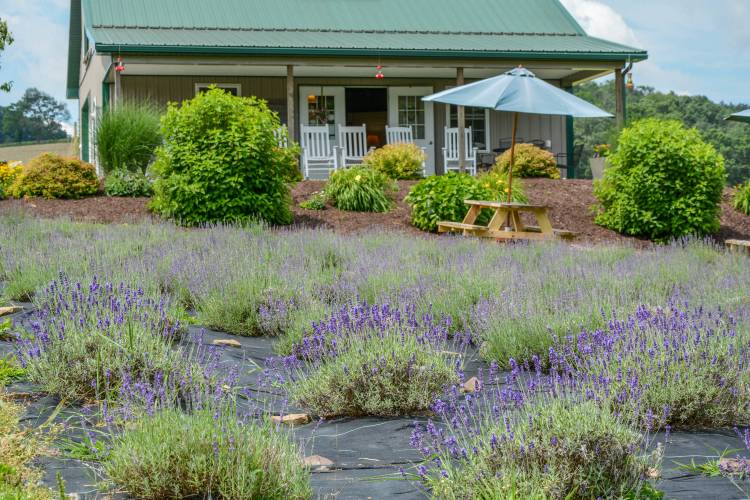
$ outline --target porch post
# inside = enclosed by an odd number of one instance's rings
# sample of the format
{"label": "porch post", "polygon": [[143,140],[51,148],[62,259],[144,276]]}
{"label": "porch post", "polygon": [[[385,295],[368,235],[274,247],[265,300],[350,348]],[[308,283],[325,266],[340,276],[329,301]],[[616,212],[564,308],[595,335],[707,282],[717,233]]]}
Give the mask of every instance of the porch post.
{"label": "porch post", "polygon": [[[466,146],[464,138],[465,130],[465,108],[462,106],[458,106],[457,109],[458,144],[459,164],[459,173],[465,173]],[[464,85],[464,67],[457,67],[457,78],[456,85],[460,86]]]}
{"label": "porch post", "polygon": [[286,80],[287,86],[287,128],[290,141],[295,141],[296,124],[295,107],[295,95],[294,72],[294,65],[287,65],[287,76]]}
{"label": "porch post", "polygon": [[[570,116],[565,116],[566,142],[566,179],[576,179],[576,168],[577,166],[574,162],[574,160],[580,160],[580,158],[574,158],[575,144],[574,121],[574,117]],[[566,92],[573,93],[573,87],[571,86],[565,88]]]}
{"label": "porch post", "polygon": [[625,102],[624,81],[623,70],[619,68],[615,70],[615,109],[616,125],[619,131],[625,127]]}

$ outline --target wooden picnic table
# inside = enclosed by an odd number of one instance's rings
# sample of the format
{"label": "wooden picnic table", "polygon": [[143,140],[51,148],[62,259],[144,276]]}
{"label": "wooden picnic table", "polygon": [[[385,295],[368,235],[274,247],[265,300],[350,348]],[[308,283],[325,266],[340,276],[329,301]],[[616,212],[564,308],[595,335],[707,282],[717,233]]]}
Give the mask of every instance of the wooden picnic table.
{"label": "wooden picnic table", "polygon": [[[439,222],[438,227],[438,233],[453,232],[473,236],[489,238],[504,239],[548,240],[556,237],[565,238],[572,238],[576,235],[570,231],[558,230],[553,228],[549,218],[549,207],[541,205],[487,201],[465,200],[470,209],[461,223],[447,221]],[[483,209],[491,209],[494,213],[487,226],[477,225],[476,221]],[[523,223],[521,217],[522,212],[532,213],[536,218],[538,226],[528,226]],[[511,226],[506,228],[508,221]]]}

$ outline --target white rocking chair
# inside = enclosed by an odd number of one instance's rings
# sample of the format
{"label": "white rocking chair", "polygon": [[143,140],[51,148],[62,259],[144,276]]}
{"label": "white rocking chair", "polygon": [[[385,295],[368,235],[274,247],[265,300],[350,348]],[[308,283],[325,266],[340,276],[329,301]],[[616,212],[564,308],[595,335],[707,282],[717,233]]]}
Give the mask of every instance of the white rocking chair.
{"label": "white rocking chair", "polygon": [[301,162],[305,179],[310,179],[312,173],[324,172],[327,179],[330,173],[338,168],[338,152],[336,147],[332,145],[329,139],[329,129],[327,125],[319,126],[311,126],[301,125]]}
{"label": "white rocking chair", "polygon": [[[386,138],[387,144],[397,144],[399,143],[416,144],[413,138],[413,129],[411,126],[405,127],[394,127],[386,126]],[[426,177],[426,160],[422,162],[422,176]],[[426,159],[426,147],[420,147],[425,154]]]}
{"label": "white rocking chair", "polygon": [[277,143],[279,149],[288,149],[289,145],[289,140],[287,128],[284,124],[278,128],[274,130],[274,136],[276,137]]}
{"label": "white rocking chair", "polygon": [[344,126],[338,125],[337,128],[338,145],[341,151],[341,166],[344,168],[354,165],[360,165],[368,152],[366,129],[366,125],[358,126]]}
{"label": "white rocking chair", "polygon": [[[460,164],[458,134],[458,128],[451,128],[445,127],[445,145],[443,148],[444,164],[446,173],[452,170],[460,171]],[[472,175],[476,175],[477,163],[477,154],[478,148],[472,147],[472,133],[471,126],[465,129],[465,157],[464,162],[466,171]]]}

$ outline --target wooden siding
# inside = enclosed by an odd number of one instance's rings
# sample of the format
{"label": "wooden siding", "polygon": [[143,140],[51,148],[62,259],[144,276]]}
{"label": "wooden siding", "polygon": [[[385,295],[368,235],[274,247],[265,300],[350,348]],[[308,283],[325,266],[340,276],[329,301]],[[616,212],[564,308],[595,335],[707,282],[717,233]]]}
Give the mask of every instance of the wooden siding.
{"label": "wooden siding", "polygon": [[[122,75],[122,95],[124,100],[150,101],[160,106],[166,106],[166,102],[179,102],[194,97],[196,83],[219,83],[240,84],[243,96],[255,95],[268,101],[270,107],[280,115],[282,122],[286,122],[286,77],[239,77],[235,76],[221,77],[191,76],[130,76]],[[439,80],[414,78],[387,78],[380,82],[373,78],[295,77],[295,109],[299,115],[299,86],[389,87],[387,86],[433,86],[436,93],[455,84],[455,81],[443,79]],[[566,122],[564,117],[541,115],[520,115],[518,137],[527,140],[551,140],[553,154],[566,153]],[[511,125],[512,115],[509,113],[490,111],[490,134],[492,149],[498,147],[500,140],[511,136]],[[445,104],[434,103],[436,173],[443,173],[442,151],[446,118]]]}

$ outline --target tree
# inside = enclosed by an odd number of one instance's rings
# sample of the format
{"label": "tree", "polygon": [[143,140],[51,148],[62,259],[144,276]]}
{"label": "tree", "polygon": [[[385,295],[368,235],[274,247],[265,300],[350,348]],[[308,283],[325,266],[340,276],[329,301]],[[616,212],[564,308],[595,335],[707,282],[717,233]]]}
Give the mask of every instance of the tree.
{"label": "tree", "polygon": [[[713,102],[705,96],[685,96],[659,92],[649,87],[637,87],[627,94],[627,112],[629,122],[646,118],[656,118],[668,120],[678,120],[689,128],[696,128],[704,139],[711,144],[725,157],[729,184],[734,185],[750,178],[750,127],[745,124],[724,121],[727,116],[749,106]],[[618,134],[613,120],[609,119],[575,120],[576,142],[584,145],[583,159],[592,157],[593,147],[598,144],[616,145]],[[614,80],[602,83],[591,82],[576,87],[574,94],[600,107],[613,113],[615,106]]]}
{"label": "tree", "polygon": [[57,101],[51,96],[35,88],[31,88],[26,90],[22,98],[5,109],[2,125],[5,142],[19,142],[63,139],[67,136],[60,123],[71,118],[65,104]]}
{"label": "tree", "polygon": [[[10,32],[7,25],[7,21],[0,19],[0,53],[7,47],[5,46],[11,45],[14,41]],[[0,91],[8,92],[11,90],[12,82],[5,82],[0,84]]]}

